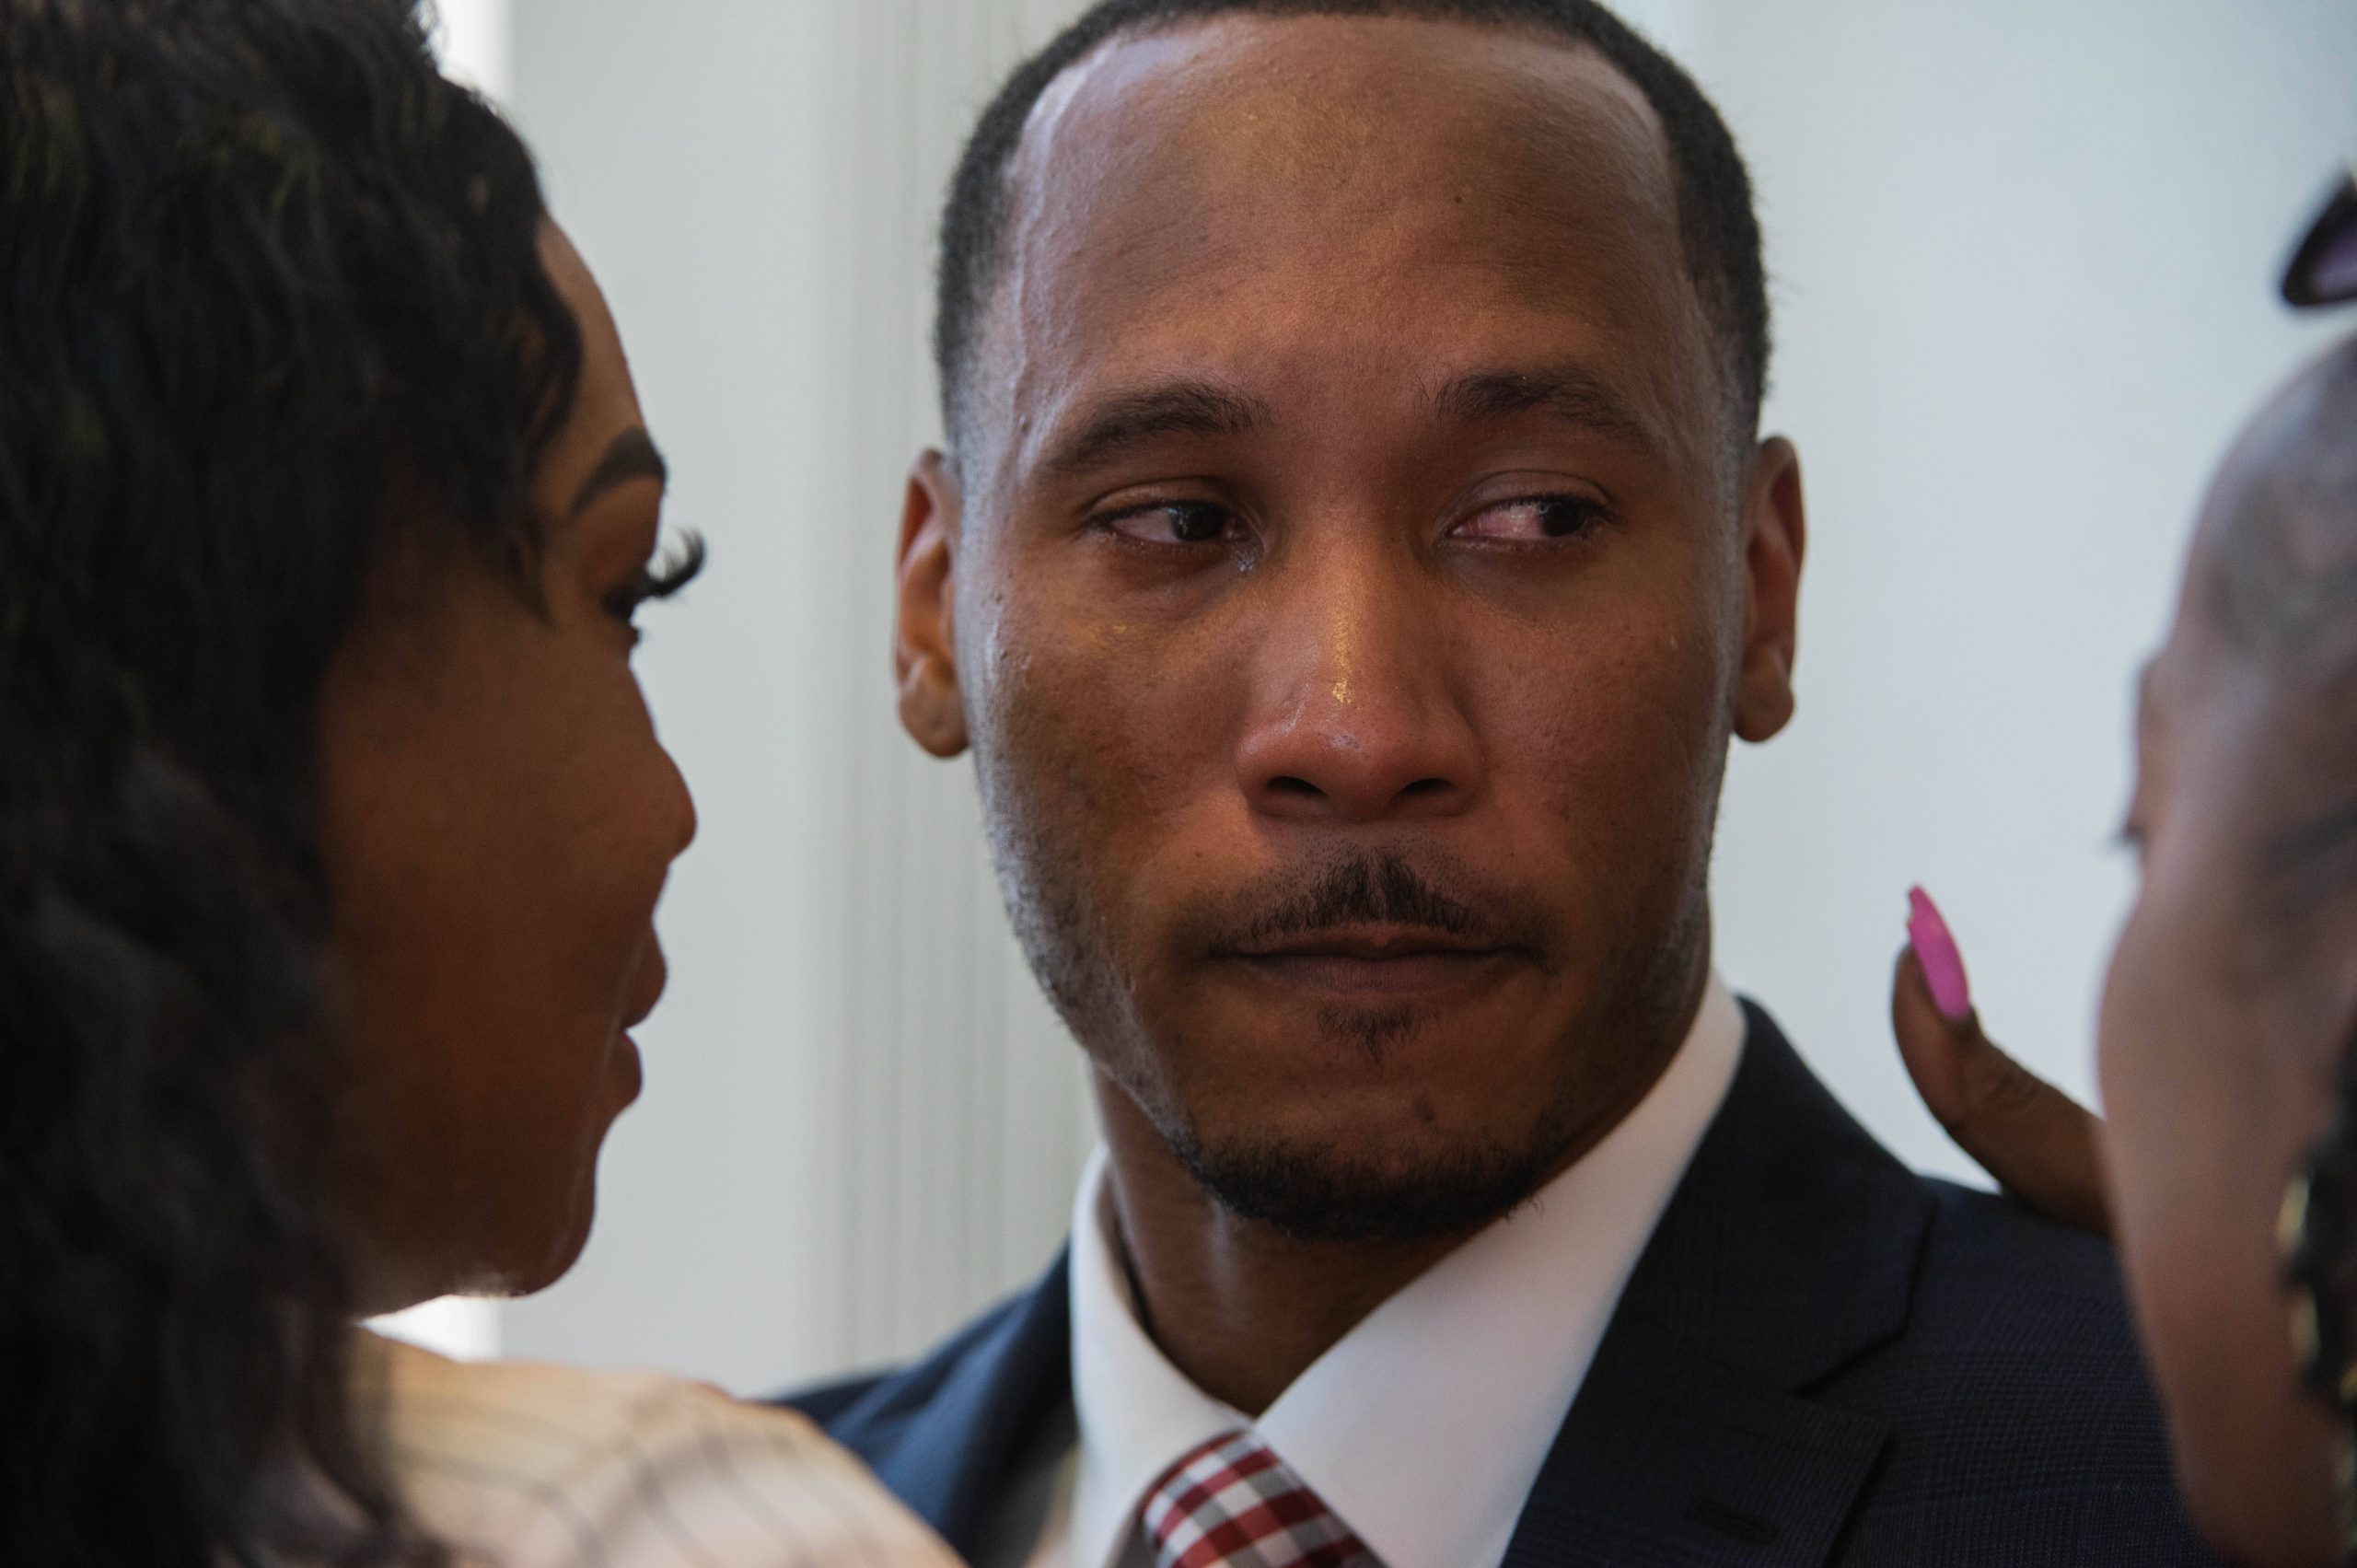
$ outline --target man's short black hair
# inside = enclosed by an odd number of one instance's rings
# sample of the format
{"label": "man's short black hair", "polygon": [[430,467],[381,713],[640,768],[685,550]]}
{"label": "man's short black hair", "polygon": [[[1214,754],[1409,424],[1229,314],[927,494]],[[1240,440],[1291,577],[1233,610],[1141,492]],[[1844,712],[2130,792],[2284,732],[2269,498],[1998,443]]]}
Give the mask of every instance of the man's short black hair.
{"label": "man's short black hair", "polygon": [[1684,70],[1595,0],[1101,0],[1013,73],[980,119],[955,172],[942,224],[934,344],[946,418],[955,438],[981,323],[1003,270],[1007,213],[1007,173],[1034,106],[1051,82],[1101,43],[1119,33],[1153,31],[1230,14],[1379,16],[1452,20],[1544,29],[1594,51],[1638,87],[1663,124],[1677,181],[1680,231],[1689,273],[1721,343],[1739,435],[1748,441],[1764,395],[1770,348],[1770,324],[1760,237],[1747,172],[1730,132],[1715,108]]}

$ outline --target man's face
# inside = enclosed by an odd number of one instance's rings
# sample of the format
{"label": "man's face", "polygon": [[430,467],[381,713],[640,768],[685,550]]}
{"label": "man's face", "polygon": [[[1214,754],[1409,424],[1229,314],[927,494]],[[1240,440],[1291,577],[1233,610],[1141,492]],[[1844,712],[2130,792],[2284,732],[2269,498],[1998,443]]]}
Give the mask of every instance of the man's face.
{"label": "man's face", "polygon": [[1592,55],[1521,31],[1398,19],[1236,17],[1107,45],[1049,89],[1012,168],[1009,248],[971,374],[957,464],[921,462],[903,536],[901,647],[904,719],[937,752],[972,744],[1004,893],[1035,970],[1111,1086],[1108,1114],[1137,1112],[1231,1208],[1307,1235],[1405,1234],[1473,1224],[1515,1201],[1628,1109],[1684,1029],[1707,970],[1706,863],[1729,730],[1764,738],[1784,722],[1801,529],[1789,449],[1736,451],[1713,337],[1685,269],[1664,138],[1640,92]]}

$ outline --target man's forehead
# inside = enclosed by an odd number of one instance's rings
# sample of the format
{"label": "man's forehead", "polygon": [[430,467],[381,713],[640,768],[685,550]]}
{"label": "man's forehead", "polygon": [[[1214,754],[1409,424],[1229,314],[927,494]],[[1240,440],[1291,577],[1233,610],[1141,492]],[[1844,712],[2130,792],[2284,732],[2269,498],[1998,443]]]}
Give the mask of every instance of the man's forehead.
{"label": "man's forehead", "polygon": [[1036,103],[1009,170],[1016,214],[1037,216],[1140,177],[1228,192],[1254,189],[1336,196],[1375,174],[1469,177],[1499,167],[1579,181],[1607,176],[1674,202],[1666,143],[1654,110],[1637,86],[1586,45],[1535,27],[1385,16],[1335,15],[1270,16],[1243,12],[1113,37],[1061,75]]}
{"label": "man's forehead", "polygon": [[[1476,350],[1515,339],[1531,311],[1606,329],[1666,330],[1695,343],[1706,331],[1685,275],[1666,141],[1641,91],[1593,51],[1541,31],[1390,17],[1245,16],[1113,40],[1069,70],[1042,96],[1011,169],[1004,271],[987,310],[976,388],[1024,423],[1071,391],[1069,374],[1113,359],[1170,359],[1194,369],[1308,343],[1314,357],[1336,339],[1369,332],[1405,352],[1416,327],[1434,350],[1465,350],[1473,361],[1512,363]],[[1578,353],[1576,341],[1532,347],[1534,352]],[[1362,306],[1415,319],[1374,322]]]}

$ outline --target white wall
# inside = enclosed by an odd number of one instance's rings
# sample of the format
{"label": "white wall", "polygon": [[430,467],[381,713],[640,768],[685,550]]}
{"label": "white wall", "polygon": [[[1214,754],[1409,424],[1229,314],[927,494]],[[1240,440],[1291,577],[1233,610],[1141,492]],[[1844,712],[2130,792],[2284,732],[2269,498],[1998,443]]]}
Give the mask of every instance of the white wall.
{"label": "white wall", "polygon": [[[598,1363],[658,1362],[749,1388],[910,1350],[1042,1264],[1060,1236],[1086,1128],[1074,1057],[1013,953],[980,843],[967,771],[925,763],[896,731],[886,676],[890,541],[903,463],[935,428],[923,350],[932,214],[958,138],[1002,71],[1078,6],[1052,0],[516,0],[512,104],[548,167],[557,208],[612,296],[655,431],[677,470],[673,517],[710,535],[715,565],[681,607],[654,612],[643,668],[665,729],[697,788],[704,829],[664,909],[676,987],[646,1035],[648,1093],[609,1145],[599,1232],[573,1278],[505,1313],[508,1349]],[[1838,1090],[1912,1160],[1957,1164],[1903,1088],[1881,1007],[1908,881],[1922,878],[1950,906],[1992,1027],[2082,1088],[2089,998],[2128,869],[2103,847],[2122,792],[2128,679],[2160,621],[2199,477],[2256,393],[2317,339],[2269,304],[2270,271],[2330,161],[2357,140],[2357,13],[2345,0],[1657,0],[1630,12],[1687,54],[1726,108],[1760,175],[1783,343],[1771,419],[1801,440],[1815,506],[1799,725],[1736,769],[1722,836],[1719,933],[1729,977],[1770,1001]]]}
{"label": "white wall", "polygon": [[1803,602],[1800,720],[1773,746],[1738,757],[1723,820],[1717,883],[1724,967],[1771,1004],[1846,1100],[1918,1165],[1968,1170],[1918,1105],[1887,1041],[1887,990],[1910,880],[1929,886],[1956,925],[1989,1028],[2084,1097],[2093,1091],[2088,1045],[2102,962],[2132,884],[2132,862],[2110,843],[2127,803],[2132,676],[2163,631],[2202,479],[2267,387],[2351,319],[2299,322],[2274,302],[2275,277],[2335,162],[2357,145],[2357,6],[2345,0],[1721,0],[1706,6],[1696,65],[1741,135],[1759,179],[1781,322],[1771,426],[1794,435],[1804,455],[1814,536]]}

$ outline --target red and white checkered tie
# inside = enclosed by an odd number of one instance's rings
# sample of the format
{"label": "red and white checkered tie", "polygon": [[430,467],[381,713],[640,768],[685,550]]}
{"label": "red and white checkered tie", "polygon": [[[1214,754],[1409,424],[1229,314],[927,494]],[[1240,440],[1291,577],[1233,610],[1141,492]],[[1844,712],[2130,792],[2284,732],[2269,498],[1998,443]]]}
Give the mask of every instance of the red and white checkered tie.
{"label": "red and white checkered tie", "polygon": [[1177,1463],[1153,1489],[1141,1520],[1158,1568],[1382,1568],[1371,1552],[1328,1507],[1258,1436],[1248,1429],[1203,1444]]}

